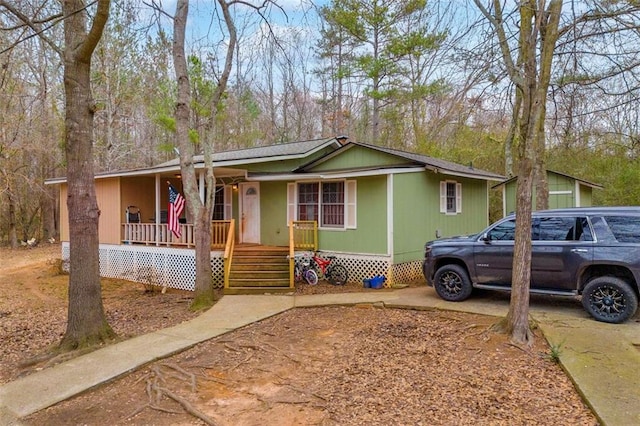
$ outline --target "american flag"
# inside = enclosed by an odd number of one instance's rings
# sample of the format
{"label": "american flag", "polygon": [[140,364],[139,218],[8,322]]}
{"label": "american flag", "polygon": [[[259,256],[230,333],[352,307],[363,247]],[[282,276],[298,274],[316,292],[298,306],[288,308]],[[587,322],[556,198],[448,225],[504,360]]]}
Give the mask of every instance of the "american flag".
{"label": "american flag", "polygon": [[169,183],[169,195],[168,218],[168,228],[177,238],[181,238],[181,229],[179,221],[179,218],[184,208],[185,200],[181,194]]}

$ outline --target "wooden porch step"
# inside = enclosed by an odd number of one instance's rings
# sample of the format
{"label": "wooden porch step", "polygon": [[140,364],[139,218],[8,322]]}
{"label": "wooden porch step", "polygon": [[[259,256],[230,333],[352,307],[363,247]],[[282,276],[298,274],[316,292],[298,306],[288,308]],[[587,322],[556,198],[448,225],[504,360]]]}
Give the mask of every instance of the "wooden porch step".
{"label": "wooden porch step", "polygon": [[290,287],[288,249],[283,247],[250,246],[252,247],[237,247],[233,254],[233,259],[229,279],[229,288],[225,289],[225,294],[241,294],[282,293],[293,291]]}
{"label": "wooden porch step", "polygon": [[270,278],[262,278],[230,279],[230,287],[263,287],[267,288],[282,287],[289,287],[289,281],[288,276],[286,279]]}
{"label": "wooden porch step", "polygon": [[273,294],[284,294],[294,292],[295,290],[288,287],[250,287],[234,287],[223,290],[225,295],[236,295],[259,294],[266,294],[264,293]]}

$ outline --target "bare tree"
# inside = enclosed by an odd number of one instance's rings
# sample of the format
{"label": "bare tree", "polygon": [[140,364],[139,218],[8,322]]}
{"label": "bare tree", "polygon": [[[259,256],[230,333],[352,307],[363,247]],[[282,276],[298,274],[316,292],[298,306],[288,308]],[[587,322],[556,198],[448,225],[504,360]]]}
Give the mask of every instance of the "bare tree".
{"label": "bare tree", "polygon": [[[96,0],[90,7],[82,0],[63,0],[61,13],[43,17],[39,15],[46,8],[36,8],[32,17],[17,8],[11,3],[0,0],[0,6],[11,13],[18,23],[17,28],[25,32],[27,38],[38,36],[63,59],[64,67],[65,111],[65,150],[67,170],[70,248],[69,302],[67,328],[60,345],[63,350],[74,349],[107,341],[115,336],[106,319],[102,303],[99,270],[98,241],[98,228],[99,212],[95,192],[92,148],[93,142],[93,118],[96,107],[91,94],[91,61],[93,53],[101,37],[109,16],[110,0]],[[47,36],[47,27],[61,20],[64,24],[64,47],[60,49],[55,40]],[[88,26],[89,8],[93,18]]]}
{"label": "bare tree", "polygon": [[519,3],[517,7],[519,29],[517,47],[517,59],[513,59],[502,7],[500,0],[493,0],[491,9],[484,6],[480,0],[474,0],[477,6],[494,29],[498,40],[502,60],[507,73],[522,100],[521,108],[517,117],[519,141],[518,150],[518,167],[516,213],[516,230],[513,265],[512,287],[510,308],[506,318],[506,330],[511,336],[512,341],[518,344],[531,344],[533,337],[529,325],[529,292],[531,272],[531,221],[534,168],[539,151],[536,146],[539,142],[542,126],[554,52],[557,43],[562,0],[551,0],[547,6],[545,0],[526,0]]}

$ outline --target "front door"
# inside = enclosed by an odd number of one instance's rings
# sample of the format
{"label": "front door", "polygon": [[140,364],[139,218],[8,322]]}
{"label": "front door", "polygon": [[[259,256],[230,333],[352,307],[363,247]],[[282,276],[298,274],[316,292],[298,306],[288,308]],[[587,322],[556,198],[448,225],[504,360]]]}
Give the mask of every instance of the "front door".
{"label": "front door", "polygon": [[249,182],[238,185],[241,192],[240,203],[240,243],[260,243],[260,205],[259,182]]}

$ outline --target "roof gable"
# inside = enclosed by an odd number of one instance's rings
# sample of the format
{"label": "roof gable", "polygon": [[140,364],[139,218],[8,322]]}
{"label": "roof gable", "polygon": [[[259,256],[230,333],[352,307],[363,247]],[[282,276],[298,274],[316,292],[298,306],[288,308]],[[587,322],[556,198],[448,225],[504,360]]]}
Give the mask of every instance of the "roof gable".
{"label": "roof gable", "polygon": [[334,170],[350,170],[402,168],[424,168],[437,173],[488,180],[503,180],[504,176],[494,173],[427,156],[363,143],[350,142],[341,148],[321,158],[301,167],[298,171],[303,172],[309,172]]}

